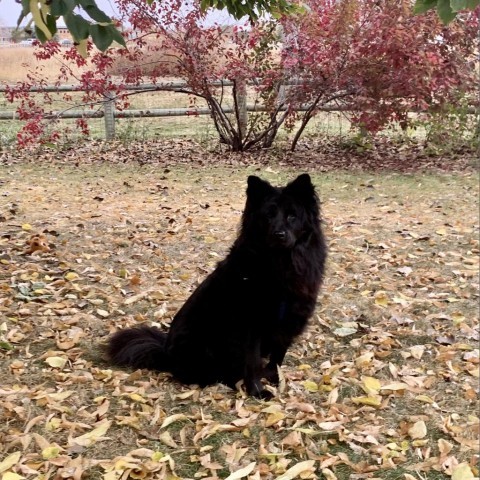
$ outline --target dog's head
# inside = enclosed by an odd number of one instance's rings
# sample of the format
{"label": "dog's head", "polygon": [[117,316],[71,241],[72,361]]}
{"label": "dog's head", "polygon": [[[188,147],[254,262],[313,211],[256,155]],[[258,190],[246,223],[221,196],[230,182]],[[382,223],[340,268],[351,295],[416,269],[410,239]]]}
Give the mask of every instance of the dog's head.
{"label": "dog's head", "polygon": [[275,248],[290,249],[294,247],[300,239],[309,234],[318,222],[319,209],[318,200],[314,187],[308,174],[302,174],[284,187],[274,187],[266,181],[254,176],[248,176],[247,199],[245,210],[243,215],[242,230],[251,241],[254,235],[257,242],[265,244],[269,247]]}

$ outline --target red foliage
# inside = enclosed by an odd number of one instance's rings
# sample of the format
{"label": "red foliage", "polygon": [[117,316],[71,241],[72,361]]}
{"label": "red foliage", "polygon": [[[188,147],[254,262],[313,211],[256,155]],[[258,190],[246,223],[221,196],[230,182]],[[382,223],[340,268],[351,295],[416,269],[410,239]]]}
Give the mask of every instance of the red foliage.
{"label": "red foliage", "polygon": [[369,131],[376,132],[392,122],[407,125],[409,111],[432,109],[447,103],[455,102],[459,95],[474,91],[474,70],[475,46],[478,29],[478,15],[472,12],[460,16],[446,28],[433,13],[415,16],[411,12],[411,2],[394,0],[306,0],[307,14],[282,19],[286,46],[282,53],[282,63],[286,78],[297,79],[297,85],[289,89],[287,103],[296,106],[303,104],[311,107],[303,117],[303,123],[309,121],[318,108],[329,101],[336,100],[353,109],[352,121]]}
{"label": "red foliage", "polygon": [[[114,97],[119,110],[128,107],[130,93],[124,88],[128,85],[157,84],[159,90],[168,88],[159,84],[169,78],[180,78],[187,83],[180,91],[205,100],[210,109],[221,141],[236,150],[271,144],[283,122],[301,117],[301,125],[295,136],[293,148],[311,118],[327,103],[336,102],[351,109],[352,122],[371,132],[376,132],[393,122],[407,126],[409,111],[432,109],[457,101],[458,96],[474,90],[474,52],[478,15],[472,13],[461,15],[446,28],[433,13],[413,17],[409,0],[304,0],[305,13],[282,18],[280,22],[282,33],[278,39],[278,23],[250,26],[224,27],[205,23],[205,16],[196,3],[187,6],[180,0],[166,0],[148,5],[142,0],[115,0],[120,13],[119,24],[132,26],[126,33],[128,48],[111,48],[105,54],[88,45],[90,68],[85,70],[86,60],[73,48],[64,50],[54,41],[37,47],[39,60],[55,57],[63,64],[56,85],[77,84],[82,92],[82,103],[92,108],[99,108],[105,99]],[[29,92],[30,88],[45,85],[40,70],[32,73],[28,81],[7,90],[8,101],[19,101],[18,114],[27,122],[19,136],[19,143],[55,140],[59,135],[52,130],[53,113],[46,110],[53,100],[47,91],[36,102]],[[244,80],[256,80],[257,91],[268,111],[267,116],[251,115],[249,128],[242,126],[235,94]],[[233,80],[234,115],[224,114],[225,88],[211,84],[224,79]],[[76,124],[84,134],[89,134],[86,119],[79,119]],[[294,82],[279,94],[279,86],[283,81]],[[73,96],[67,92],[63,98],[71,105]],[[294,113],[298,106],[304,107],[304,113]]]}

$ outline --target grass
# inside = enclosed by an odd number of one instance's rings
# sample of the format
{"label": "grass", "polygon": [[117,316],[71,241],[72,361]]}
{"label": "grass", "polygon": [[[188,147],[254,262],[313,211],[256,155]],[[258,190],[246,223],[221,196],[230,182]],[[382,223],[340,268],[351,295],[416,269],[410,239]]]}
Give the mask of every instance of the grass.
{"label": "grass", "polygon": [[[83,479],[97,479],[116,466],[115,478],[128,474],[128,464],[148,465],[151,479],[170,473],[169,459],[159,462],[155,452],[170,456],[176,478],[225,477],[255,461],[254,471],[264,479],[271,480],[298,463],[313,459],[317,479],[327,467],[341,480],[370,475],[383,480],[404,479],[406,473],[418,480],[446,480],[452,476],[447,464],[466,463],[477,477],[475,438],[478,425],[478,367],[472,355],[479,349],[475,334],[478,324],[478,176],[474,174],[325,173],[309,168],[322,200],[329,251],[328,273],[310,328],[291,350],[282,369],[287,386],[269,404],[244,397],[220,385],[203,389],[179,384],[164,374],[113,368],[102,358],[101,344],[113,330],[145,322],[166,326],[194,287],[205,277],[233,241],[243,204],[246,175],[258,174],[276,184],[283,184],[297,174],[300,167],[177,164],[160,150],[155,164],[139,162],[143,153],[109,162],[107,153],[96,153],[83,162],[77,150],[77,165],[57,152],[54,159],[0,165],[2,235],[0,239],[1,341],[12,345],[14,350],[0,350],[2,381],[0,392],[0,452],[21,454],[12,470],[19,474],[27,464],[37,472],[66,476],[76,455],[82,456]],[[365,396],[365,377],[373,377],[383,386],[396,382],[405,385],[398,390],[379,390],[381,406],[375,408],[356,401]],[[46,235],[51,251],[27,256],[24,251],[32,234],[42,232]],[[82,447],[68,440],[92,431],[103,421],[111,422],[104,439],[95,437]],[[44,298],[18,299],[20,286],[31,288],[35,282],[44,282]],[[50,464],[41,453],[53,443],[64,449]],[[357,324],[357,332],[342,338],[335,330],[346,322]],[[416,440],[408,432],[418,421],[425,421],[426,435]],[[53,368],[44,360],[53,356],[68,359],[64,368]],[[447,463],[439,448],[446,442],[451,445]],[[180,414],[185,416],[162,429],[165,419]],[[426,347],[420,359],[412,355],[412,347]],[[132,303],[124,301],[141,293],[144,298]],[[378,292],[384,292],[386,301],[378,303]],[[76,272],[77,278],[66,280],[68,272]],[[57,397],[61,392],[72,392],[68,398]],[[451,345],[438,337],[452,337]],[[54,420],[55,430],[46,427]]]}

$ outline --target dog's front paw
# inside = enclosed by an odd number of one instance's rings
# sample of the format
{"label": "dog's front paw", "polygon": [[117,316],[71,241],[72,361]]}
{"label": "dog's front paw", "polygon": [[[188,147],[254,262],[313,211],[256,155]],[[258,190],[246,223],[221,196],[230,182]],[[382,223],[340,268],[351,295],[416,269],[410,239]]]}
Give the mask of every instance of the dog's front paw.
{"label": "dog's front paw", "polygon": [[264,388],[264,387],[260,380],[256,380],[247,385],[247,394],[251,396],[265,400],[269,400],[274,396],[272,392]]}
{"label": "dog's front paw", "polygon": [[259,395],[258,397],[262,399],[267,401],[272,399],[274,396],[274,395],[270,390],[264,389],[262,390],[261,390]]}

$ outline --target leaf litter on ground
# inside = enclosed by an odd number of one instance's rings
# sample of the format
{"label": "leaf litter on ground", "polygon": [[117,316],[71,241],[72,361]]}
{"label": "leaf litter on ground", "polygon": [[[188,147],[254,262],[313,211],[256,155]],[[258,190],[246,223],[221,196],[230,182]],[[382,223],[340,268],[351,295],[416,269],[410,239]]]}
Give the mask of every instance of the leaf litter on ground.
{"label": "leaf litter on ground", "polygon": [[[207,478],[292,479],[433,478],[458,479],[478,477],[478,383],[479,379],[478,320],[478,179],[475,173],[362,173],[322,172],[311,162],[299,165],[249,165],[245,159],[228,156],[223,164],[175,162],[170,154],[165,164],[132,161],[125,146],[117,150],[115,161],[95,161],[95,144],[87,162],[81,162],[88,150],[36,162],[10,161],[1,167],[2,205],[0,245],[0,352],[2,380],[0,391],[0,473],[3,479],[32,478]],[[101,342],[114,330],[147,322],[165,328],[194,287],[211,271],[233,241],[243,205],[246,175],[255,173],[281,185],[301,168],[311,172],[321,196],[330,253],[327,277],[310,328],[291,350],[280,372],[282,381],[272,402],[259,402],[218,384],[204,389],[177,384],[167,373],[118,370],[102,360]],[[34,238],[42,245],[32,249]]]}

